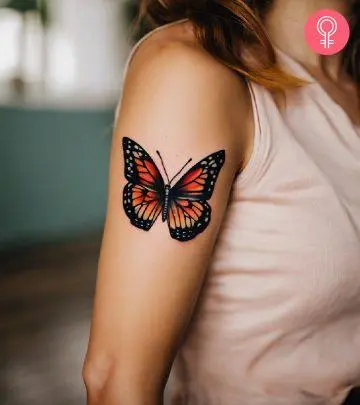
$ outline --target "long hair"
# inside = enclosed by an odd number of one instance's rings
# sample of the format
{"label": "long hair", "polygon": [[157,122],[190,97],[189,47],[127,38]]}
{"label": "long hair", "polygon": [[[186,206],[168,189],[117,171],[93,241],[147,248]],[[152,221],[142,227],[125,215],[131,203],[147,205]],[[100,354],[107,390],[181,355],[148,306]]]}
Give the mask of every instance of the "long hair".
{"label": "long hair", "polygon": [[[267,35],[262,23],[262,19],[274,0],[140,0],[140,8],[139,19],[147,21],[152,28],[186,18],[192,22],[195,34],[199,44],[218,60],[241,75],[261,85],[270,90],[283,92],[287,89],[298,87],[305,83],[301,80],[284,72],[277,63],[276,52]],[[345,70],[349,73],[356,83],[360,86],[360,0],[355,0],[352,9],[351,23],[352,34],[344,54],[343,62]],[[251,49],[252,59],[247,58],[244,49]]]}

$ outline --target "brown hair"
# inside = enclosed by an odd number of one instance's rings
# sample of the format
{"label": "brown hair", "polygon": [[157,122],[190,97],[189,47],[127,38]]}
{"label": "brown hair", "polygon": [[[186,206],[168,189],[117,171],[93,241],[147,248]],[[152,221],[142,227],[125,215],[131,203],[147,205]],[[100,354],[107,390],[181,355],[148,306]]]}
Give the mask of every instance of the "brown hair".
{"label": "brown hair", "polygon": [[351,34],[350,41],[345,49],[343,63],[344,61],[344,66],[347,71],[356,83],[357,83],[360,97],[360,0],[353,0],[350,20]]}
{"label": "brown hair", "polygon": [[[276,53],[264,29],[261,20],[273,0],[140,0],[140,20],[145,19],[154,27],[173,22],[187,17],[193,24],[196,37],[199,43],[213,56],[227,66],[236,71],[241,75],[273,91],[283,91],[289,88],[300,87],[305,82],[284,72],[277,63]],[[344,66],[358,84],[360,81],[360,34],[359,29],[360,18],[359,1],[355,0],[352,21],[353,34],[344,55]],[[243,49],[251,49],[252,59],[249,58]]]}

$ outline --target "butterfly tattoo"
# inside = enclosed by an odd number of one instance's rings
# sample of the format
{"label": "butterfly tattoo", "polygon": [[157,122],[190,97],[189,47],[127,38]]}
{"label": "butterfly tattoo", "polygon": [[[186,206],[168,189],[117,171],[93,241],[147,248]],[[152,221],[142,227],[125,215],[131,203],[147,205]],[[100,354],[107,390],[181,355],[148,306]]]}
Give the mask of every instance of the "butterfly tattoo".
{"label": "butterfly tattoo", "polygon": [[125,167],[125,177],[128,182],[123,191],[123,207],[132,225],[146,231],[150,230],[160,214],[163,222],[167,221],[171,237],[183,243],[194,238],[206,229],[211,219],[211,208],[207,201],[211,199],[218,176],[225,161],[225,151],[221,150],[206,157],[192,167],[172,186],[173,180],[182,173],[185,168],[192,160],[191,158],[174,177],[170,180],[163,161],[159,151],[157,151],[168,183],[165,183],[161,174],[153,159],[149,155],[139,144],[127,137],[123,137],[123,148]]}

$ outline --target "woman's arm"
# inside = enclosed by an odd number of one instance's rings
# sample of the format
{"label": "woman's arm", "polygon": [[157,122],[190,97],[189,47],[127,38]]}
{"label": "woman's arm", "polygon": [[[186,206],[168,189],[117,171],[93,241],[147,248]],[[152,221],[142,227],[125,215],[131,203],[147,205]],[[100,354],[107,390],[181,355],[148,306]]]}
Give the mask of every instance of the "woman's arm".
{"label": "woman's arm", "polygon": [[[233,123],[241,118],[241,111],[236,111],[231,101],[239,90],[236,79],[230,71],[216,62],[199,49],[183,44],[172,44],[148,53],[142,50],[135,57],[129,71],[114,134],[111,159],[108,209],[100,260],[90,341],[84,368],[84,377],[88,392],[88,405],[161,405],[164,386],[181,338],[190,319],[226,207],[233,179],[238,168],[237,133]],[[207,161],[208,167],[204,167],[205,173],[191,189],[185,186],[167,200],[170,204],[180,193],[197,204],[188,219],[180,218],[175,208],[179,210],[186,199],[169,207],[170,226],[181,229],[170,231],[167,221],[161,221],[165,205],[161,205],[161,196],[149,192],[145,186],[153,187],[155,181],[149,174],[153,169],[143,162],[145,156],[142,151],[137,157],[140,171],[145,170],[146,175],[139,179],[135,162],[126,158],[140,145],[152,158],[167,183],[157,150],[161,153],[169,177],[174,176],[189,158],[193,159],[183,174],[208,155],[225,150],[225,162],[222,153],[216,155],[215,162]],[[157,208],[161,213],[149,231],[138,228],[148,225]],[[199,227],[203,229],[208,220],[208,227],[195,237],[197,222],[203,222]],[[124,209],[123,204],[123,187],[128,190]],[[213,191],[212,196],[202,190],[203,186]],[[204,193],[204,201],[200,201],[199,193]],[[187,241],[180,241],[175,238],[191,238]],[[200,176],[201,169],[192,175]],[[207,206],[211,206],[211,219]],[[135,204],[144,204],[135,209]],[[163,188],[157,181],[157,188]]]}

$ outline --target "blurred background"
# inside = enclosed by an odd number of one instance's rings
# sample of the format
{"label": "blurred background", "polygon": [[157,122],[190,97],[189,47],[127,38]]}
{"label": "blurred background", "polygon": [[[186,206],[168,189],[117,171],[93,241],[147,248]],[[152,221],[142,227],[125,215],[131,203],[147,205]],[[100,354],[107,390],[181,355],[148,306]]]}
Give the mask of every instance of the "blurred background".
{"label": "blurred background", "polygon": [[130,47],[136,38],[132,36],[131,23],[137,11],[137,3],[132,0],[0,0],[0,405],[76,405],[84,403],[85,395],[81,379],[81,370],[87,342],[99,247],[106,207],[108,162],[114,112],[120,94],[123,69]]}
{"label": "blurred background", "polygon": [[[137,0],[0,0],[0,358],[0,405],[78,405],[86,401],[81,376],[81,369],[87,343],[99,248],[106,207],[108,162],[114,111],[121,92],[122,72],[131,46],[147,29],[133,36],[132,23],[137,11]],[[354,393],[348,404],[359,405],[360,399]]]}

